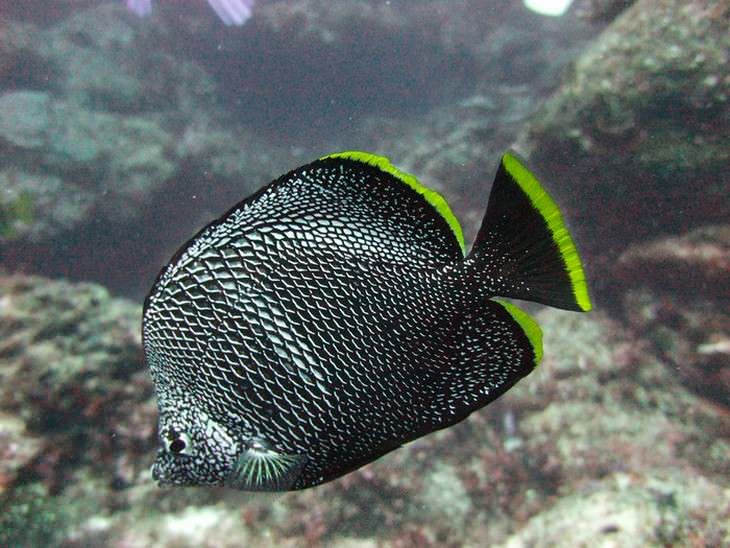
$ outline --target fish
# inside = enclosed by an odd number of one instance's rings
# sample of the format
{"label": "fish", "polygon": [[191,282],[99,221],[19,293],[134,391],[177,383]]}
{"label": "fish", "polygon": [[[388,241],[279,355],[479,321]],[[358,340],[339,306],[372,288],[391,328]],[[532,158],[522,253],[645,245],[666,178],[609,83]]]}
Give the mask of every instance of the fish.
{"label": "fish", "polygon": [[581,259],[557,205],[515,152],[502,155],[479,232],[467,254],[462,227],[444,198],[392,164],[387,158],[366,152],[348,151],[322,157],[279,177],[214,220],[183,245],[161,271],[144,302],[142,326],[143,345],[158,404],[160,449],[150,472],[160,486],[215,485],[250,491],[285,491],[305,489],[336,479],[422,436],[452,426],[499,397],[535,368],[543,356],[542,333],[534,318],[506,298],[528,300],[579,312],[592,309]]}
{"label": "fish", "polygon": [[[207,0],[209,5],[211,6],[223,23],[227,26],[241,26],[251,17],[254,0]],[[140,17],[149,16],[152,10],[152,0],[125,0],[128,9]]]}

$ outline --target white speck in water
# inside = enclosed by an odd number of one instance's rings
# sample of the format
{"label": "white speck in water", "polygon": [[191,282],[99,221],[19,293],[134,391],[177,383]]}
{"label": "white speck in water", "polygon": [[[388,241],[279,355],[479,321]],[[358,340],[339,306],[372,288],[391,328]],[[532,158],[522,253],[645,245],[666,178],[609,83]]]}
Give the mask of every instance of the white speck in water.
{"label": "white speck in water", "polygon": [[574,0],[524,0],[524,5],[529,9],[537,13],[548,16],[561,16],[567,12],[573,1]]}

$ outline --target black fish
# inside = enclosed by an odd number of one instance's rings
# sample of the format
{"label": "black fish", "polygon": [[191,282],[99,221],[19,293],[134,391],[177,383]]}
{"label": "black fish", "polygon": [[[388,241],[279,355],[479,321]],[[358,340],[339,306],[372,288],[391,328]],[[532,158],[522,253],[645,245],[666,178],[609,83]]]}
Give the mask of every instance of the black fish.
{"label": "black fish", "polygon": [[244,200],[185,244],[160,274],[145,302],[143,325],[144,346],[160,407],[159,431],[162,445],[152,472],[161,485],[224,485],[247,490],[303,489],[337,478],[416,438],[458,422],[501,395],[535,367],[542,355],[542,331],[526,312],[493,296],[526,299],[572,310],[589,310],[591,306],[578,253],[554,202],[518,158],[509,152],[502,158],[483,222],[471,252],[465,256],[461,227],[443,198],[378,156],[356,151],[330,155],[290,172]]}

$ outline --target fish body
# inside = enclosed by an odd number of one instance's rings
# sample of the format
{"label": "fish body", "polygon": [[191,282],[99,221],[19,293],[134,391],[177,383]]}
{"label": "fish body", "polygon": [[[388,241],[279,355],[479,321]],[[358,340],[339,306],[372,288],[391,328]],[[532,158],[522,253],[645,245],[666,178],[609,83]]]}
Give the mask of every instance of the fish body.
{"label": "fish body", "polygon": [[483,224],[470,253],[466,254],[460,225],[442,197],[380,157],[356,151],[327,156],[280,177],[203,229],[181,248],[161,272],[145,302],[143,321],[144,348],[158,397],[161,447],[152,473],[161,485],[224,485],[240,489],[274,491],[308,488],[339,477],[414,439],[457,422],[501,395],[536,366],[542,354],[541,329],[524,311],[494,296],[525,298],[573,310],[591,309],[583,272],[575,247],[553,201],[515,154],[508,153],[502,159]]}

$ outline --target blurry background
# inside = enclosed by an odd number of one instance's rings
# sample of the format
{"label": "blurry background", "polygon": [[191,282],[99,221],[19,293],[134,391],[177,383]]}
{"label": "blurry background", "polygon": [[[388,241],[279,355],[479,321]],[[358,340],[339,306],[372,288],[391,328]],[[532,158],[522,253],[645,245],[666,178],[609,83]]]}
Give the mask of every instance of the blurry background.
{"label": "blurry background", "polygon": [[[338,545],[342,546],[521,545],[720,545],[730,542],[729,362],[730,358],[730,71],[730,7],[725,0],[577,0],[560,16],[541,15],[517,0],[381,1],[260,0],[244,26],[224,26],[204,0],[157,1],[150,17],[138,18],[119,0],[0,1],[0,503],[0,545],[143,546]],[[156,448],[156,409],[139,343],[140,304],[160,268],[199,228],[278,175],[329,152],[354,148],[379,152],[447,197],[471,240],[482,217],[498,158],[509,146],[522,153],[557,200],[583,254],[597,311],[587,316],[533,308],[545,332],[545,360],[539,369],[500,400],[454,428],[420,440],[332,484],[303,493],[269,496],[201,489],[157,489],[147,472]]]}

